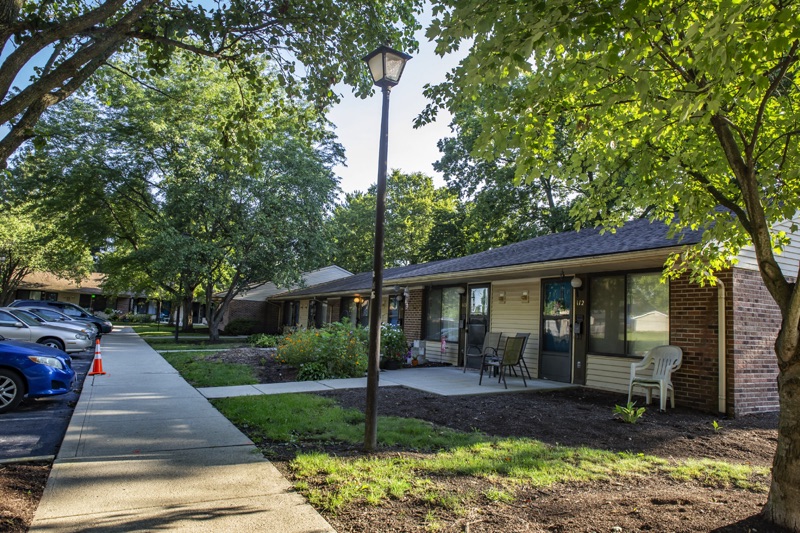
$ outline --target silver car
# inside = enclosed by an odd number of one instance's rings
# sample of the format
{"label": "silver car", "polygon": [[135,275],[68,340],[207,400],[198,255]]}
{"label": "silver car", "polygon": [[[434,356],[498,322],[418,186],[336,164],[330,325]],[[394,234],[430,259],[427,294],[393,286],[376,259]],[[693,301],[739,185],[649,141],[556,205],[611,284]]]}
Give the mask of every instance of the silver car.
{"label": "silver car", "polygon": [[54,320],[49,320],[40,313],[31,308],[21,308],[19,309],[9,309],[10,312],[19,318],[21,314],[33,319],[44,325],[48,325],[67,328],[84,334],[86,334],[93,342],[96,336],[96,329],[85,323],[79,323],[75,321],[61,322]]}
{"label": "silver car", "polygon": [[16,314],[17,308],[0,308],[0,335],[6,338],[34,342],[59,349],[68,352],[79,352],[87,350],[93,345],[89,336],[81,332],[61,326],[45,325],[33,318],[22,313]]}
{"label": "silver car", "polygon": [[91,338],[94,339],[100,331],[94,323],[77,320],[53,308],[43,307],[25,307],[20,309],[32,313],[46,322],[52,323],[55,325],[60,325],[65,326],[69,325],[87,329]]}

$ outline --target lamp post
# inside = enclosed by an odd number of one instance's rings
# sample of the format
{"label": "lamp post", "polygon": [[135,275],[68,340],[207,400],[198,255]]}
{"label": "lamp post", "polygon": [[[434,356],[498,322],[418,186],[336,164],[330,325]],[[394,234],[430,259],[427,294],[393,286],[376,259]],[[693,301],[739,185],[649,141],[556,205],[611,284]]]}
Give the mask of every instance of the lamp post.
{"label": "lamp post", "polygon": [[374,451],[377,446],[377,395],[379,380],[380,336],[380,318],[382,295],[384,247],[384,231],[388,141],[388,121],[389,99],[391,88],[398,84],[406,63],[412,57],[406,54],[392,49],[387,46],[381,46],[363,58],[368,65],[374,84],[382,89],[382,110],[378,170],[375,237],[372,288],[370,298],[369,337],[365,431],[365,451]]}

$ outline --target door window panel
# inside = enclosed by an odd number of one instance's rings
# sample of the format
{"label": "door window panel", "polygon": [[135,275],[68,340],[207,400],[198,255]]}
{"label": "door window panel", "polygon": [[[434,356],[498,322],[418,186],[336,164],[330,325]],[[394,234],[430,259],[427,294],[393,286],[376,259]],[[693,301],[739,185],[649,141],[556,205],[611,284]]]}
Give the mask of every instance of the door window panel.
{"label": "door window panel", "polygon": [[461,301],[458,287],[447,287],[430,289],[428,299],[428,309],[426,321],[426,339],[439,341],[444,335],[449,342],[458,342],[458,326],[460,315]]}

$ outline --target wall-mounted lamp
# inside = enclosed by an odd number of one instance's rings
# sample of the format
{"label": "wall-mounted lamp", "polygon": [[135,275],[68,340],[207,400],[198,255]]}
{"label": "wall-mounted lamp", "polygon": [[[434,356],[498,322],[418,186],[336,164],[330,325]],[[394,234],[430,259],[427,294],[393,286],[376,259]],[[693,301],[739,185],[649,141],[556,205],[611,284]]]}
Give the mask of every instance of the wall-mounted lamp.
{"label": "wall-mounted lamp", "polygon": [[578,289],[583,286],[581,285],[583,284],[582,279],[576,276],[574,276],[571,281],[571,285],[574,289]]}
{"label": "wall-mounted lamp", "polygon": [[456,291],[459,295],[463,295],[466,291],[467,290],[463,287],[458,287],[457,286]]}
{"label": "wall-mounted lamp", "polygon": [[527,290],[523,290],[521,294],[521,302],[524,303],[528,303],[529,301],[529,291]]}
{"label": "wall-mounted lamp", "polygon": [[353,300],[354,303],[358,304],[363,302],[363,299],[359,296],[355,296]]}
{"label": "wall-mounted lamp", "polygon": [[498,294],[498,302],[502,304],[504,304],[506,301],[506,295],[505,291],[499,291]]}

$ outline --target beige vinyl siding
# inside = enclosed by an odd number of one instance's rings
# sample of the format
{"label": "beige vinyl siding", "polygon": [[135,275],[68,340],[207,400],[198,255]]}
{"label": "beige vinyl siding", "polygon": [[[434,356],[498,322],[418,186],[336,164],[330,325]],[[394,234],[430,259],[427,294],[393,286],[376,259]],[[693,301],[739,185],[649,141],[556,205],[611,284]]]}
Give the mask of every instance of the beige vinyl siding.
{"label": "beige vinyl siding", "polygon": [[[591,388],[616,392],[627,393],[630,379],[630,368],[631,364],[639,361],[639,359],[631,358],[594,355],[589,354],[587,357],[587,371],[586,386]],[[647,376],[652,374],[652,365],[643,372],[639,371],[636,376]],[[637,389],[636,395],[644,389]],[[657,392],[653,395],[658,396]]]}
{"label": "beige vinyl siding", "polygon": [[[491,305],[490,310],[491,330],[505,334],[501,340],[501,350],[505,343],[506,335],[513,336],[519,333],[530,333],[524,356],[527,367],[534,378],[538,377],[540,306],[540,290],[541,284],[539,279],[529,279],[510,282],[496,282],[491,285]],[[499,303],[499,292],[505,292],[505,303]],[[527,302],[522,302],[523,290],[528,292]]]}
{"label": "beige vinyl siding", "polygon": [[449,363],[454,366],[458,366],[458,344],[454,342],[446,343],[446,350],[444,354],[442,354],[441,345],[441,341],[424,341],[425,345],[425,357],[428,361],[437,362]]}
{"label": "beige vinyl siding", "polygon": [[[791,238],[790,244],[785,247],[784,251],[780,254],[776,254],[775,258],[781,269],[784,275],[792,277],[796,276],[798,271],[798,265],[800,265],[800,234],[791,234],[791,221],[775,225],[775,229],[785,231]],[[747,270],[757,271],[758,267],[753,245],[743,248],[737,258],[739,260],[735,267]],[[795,223],[800,223],[800,220],[796,220]]]}

